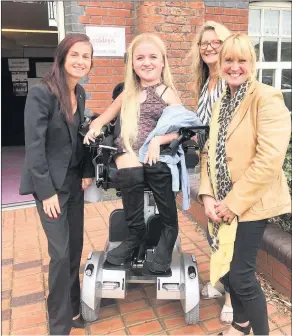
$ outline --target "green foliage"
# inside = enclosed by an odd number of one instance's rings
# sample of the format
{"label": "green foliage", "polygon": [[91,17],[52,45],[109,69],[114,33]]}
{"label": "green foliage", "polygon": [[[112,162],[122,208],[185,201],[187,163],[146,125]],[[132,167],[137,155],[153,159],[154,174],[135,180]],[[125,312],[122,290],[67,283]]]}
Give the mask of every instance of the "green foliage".
{"label": "green foliage", "polygon": [[[292,196],[292,138],[291,136],[290,141],[286,155],[283,166],[283,169],[285,173],[287,180],[291,198]],[[270,222],[274,223],[280,226],[283,230],[288,232],[292,235],[292,217],[291,212],[290,214],[286,214],[276,217],[270,219]]]}

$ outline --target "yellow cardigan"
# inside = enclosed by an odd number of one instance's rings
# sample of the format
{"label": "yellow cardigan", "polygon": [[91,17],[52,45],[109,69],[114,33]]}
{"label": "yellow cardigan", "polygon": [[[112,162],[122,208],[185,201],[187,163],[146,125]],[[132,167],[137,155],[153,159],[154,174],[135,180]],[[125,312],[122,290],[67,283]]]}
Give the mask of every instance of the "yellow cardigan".
{"label": "yellow cardigan", "polygon": [[[282,93],[274,88],[255,81],[251,85],[247,92],[245,97],[236,111],[228,129],[226,141],[226,152],[228,167],[233,185],[232,189],[223,201],[228,207],[232,211],[237,215],[240,222],[264,219],[291,212],[291,200],[287,183],[282,167],[291,134],[291,116],[284,102]],[[222,276],[228,272],[233,254],[233,247],[236,235],[237,219],[231,225],[221,224],[218,237],[220,242],[219,251],[211,255],[210,278],[212,285]],[[214,104],[210,127],[209,148],[211,175],[212,180],[215,181],[214,156],[216,146],[218,127],[217,119],[220,110],[221,98]],[[201,182],[199,192],[199,200],[203,194],[216,197],[216,190],[213,189],[207,173],[207,160],[208,154],[205,149],[201,155]],[[209,224],[210,233],[212,233],[212,228]]]}

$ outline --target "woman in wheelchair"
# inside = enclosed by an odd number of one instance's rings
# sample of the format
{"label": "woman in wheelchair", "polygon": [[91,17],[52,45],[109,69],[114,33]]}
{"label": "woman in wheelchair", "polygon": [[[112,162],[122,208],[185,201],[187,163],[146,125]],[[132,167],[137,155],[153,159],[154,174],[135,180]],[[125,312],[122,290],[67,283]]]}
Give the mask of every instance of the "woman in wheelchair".
{"label": "woman in wheelchair", "polygon": [[129,231],[128,237],[117,247],[108,252],[106,261],[115,265],[123,265],[128,261],[135,249],[146,240],[146,228],[144,218],[144,189],[146,180],[153,193],[160,215],[163,226],[159,242],[156,249],[153,261],[148,266],[150,272],[160,274],[169,271],[172,258],[172,253],[178,233],[178,221],[175,197],[172,187],[172,174],[166,163],[159,161],[161,145],[169,143],[179,135],[174,133],[153,137],[149,144],[143,163],[139,161],[139,149],[144,143],[150,133],[154,130],[163,111],[168,105],[181,105],[181,101],[176,93],[166,55],[166,49],[164,44],[157,36],[150,34],[142,34],[135,37],[128,48],[124,91],[103,114],[92,122],[83,142],[88,144],[100,134],[101,128],[115,118],[120,111],[121,131],[115,142],[118,152],[115,159],[118,170],[117,180],[121,190],[124,211]]}

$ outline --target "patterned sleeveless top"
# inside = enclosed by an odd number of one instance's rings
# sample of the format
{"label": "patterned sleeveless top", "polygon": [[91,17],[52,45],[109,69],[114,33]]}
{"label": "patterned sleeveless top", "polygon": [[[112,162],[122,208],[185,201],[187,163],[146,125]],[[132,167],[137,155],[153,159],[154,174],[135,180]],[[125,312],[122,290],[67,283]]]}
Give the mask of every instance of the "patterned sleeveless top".
{"label": "patterned sleeveless top", "polygon": [[[166,88],[165,88],[160,96],[156,92],[157,87],[161,86],[161,82],[152,86],[146,87],[141,87],[142,91],[146,90],[146,98],[144,102],[140,104],[140,117],[138,123],[138,127],[137,138],[133,146],[133,150],[137,153],[142,145],[143,145],[147,137],[153,130],[156,126],[159,119],[164,109],[167,105],[165,101],[162,98]],[[120,134],[115,142],[115,146],[118,148],[118,152],[125,152],[122,139]]]}

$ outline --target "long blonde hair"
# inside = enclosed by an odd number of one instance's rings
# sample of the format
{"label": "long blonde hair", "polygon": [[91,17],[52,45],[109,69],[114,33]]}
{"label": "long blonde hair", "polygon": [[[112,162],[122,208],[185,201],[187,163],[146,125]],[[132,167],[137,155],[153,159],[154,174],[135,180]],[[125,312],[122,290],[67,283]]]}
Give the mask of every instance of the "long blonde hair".
{"label": "long blonde hair", "polygon": [[161,82],[175,91],[175,88],[169,65],[167,59],[166,47],[162,40],[154,34],[142,33],[134,38],[128,47],[125,80],[125,85],[121,111],[121,134],[125,148],[129,152],[133,152],[132,146],[137,137],[138,125],[138,121],[140,113],[140,94],[141,90],[140,79],[136,74],[133,68],[133,54],[138,45],[144,42],[153,43],[160,51],[163,57],[164,65],[161,76]]}
{"label": "long blonde hair", "polygon": [[193,84],[194,96],[194,106],[197,107],[198,101],[200,96],[200,92],[204,85],[209,75],[209,69],[207,65],[202,59],[200,52],[199,43],[201,42],[203,35],[206,31],[213,30],[221,41],[225,41],[226,38],[231,35],[231,32],[223,25],[219,23],[212,21],[207,21],[202,27],[200,32],[193,41],[191,49],[189,56],[192,60],[191,65],[191,80]]}
{"label": "long blonde hair", "polygon": [[218,62],[218,66],[219,76],[223,76],[221,72],[222,63],[224,58],[229,57],[232,59],[245,59],[249,61],[251,65],[251,69],[248,75],[248,79],[252,81],[256,79],[256,54],[255,49],[251,40],[246,34],[242,33],[234,33],[227,38],[224,42],[219,54]]}

